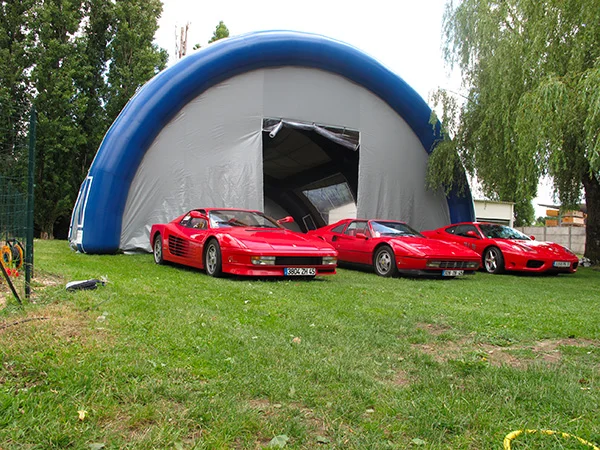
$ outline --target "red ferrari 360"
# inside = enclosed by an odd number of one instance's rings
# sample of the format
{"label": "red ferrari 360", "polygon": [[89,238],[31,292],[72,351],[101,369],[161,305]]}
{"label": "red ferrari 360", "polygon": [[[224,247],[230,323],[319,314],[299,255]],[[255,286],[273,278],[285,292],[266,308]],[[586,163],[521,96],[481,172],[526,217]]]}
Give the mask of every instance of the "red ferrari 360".
{"label": "red ferrari 360", "polygon": [[429,231],[424,231],[423,234],[428,237],[462,245],[475,251],[482,257],[484,269],[489,273],[496,274],[506,271],[518,271],[539,273],[543,272],[556,273],[574,273],[578,266],[578,257],[566,247],[552,242],[539,242],[510,227],[492,223],[467,222],[452,225]]}
{"label": "red ferrari 360", "polygon": [[309,232],[332,244],[338,251],[338,257],[340,262],[372,267],[377,274],[384,277],[389,277],[399,273],[409,275],[431,275],[449,277],[461,276],[468,272],[474,273],[480,266],[480,258],[478,254],[462,246],[442,242],[426,238],[403,222],[387,220],[344,219],[328,226]]}
{"label": "red ferrari 360", "polygon": [[167,224],[156,224],[152,226],[150,236],[155,262],[161,264],[168,261],[206,270],[207,275],[218,277],[225,273],[240,275],[263,276],[296,276],[312,278],[317,275],[328,275],[336,273],[337,251],[328,244],[317,238],[285,229],[281,224],[294,221],[290,216],[276,221],[258,211],[220,208],[204,208],[192,210]]}

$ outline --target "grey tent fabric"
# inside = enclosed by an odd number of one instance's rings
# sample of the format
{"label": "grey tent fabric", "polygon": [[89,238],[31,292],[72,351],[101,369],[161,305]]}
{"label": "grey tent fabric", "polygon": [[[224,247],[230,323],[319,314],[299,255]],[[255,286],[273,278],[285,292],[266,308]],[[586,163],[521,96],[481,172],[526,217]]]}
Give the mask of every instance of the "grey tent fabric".
{"label": "grey tent fabric", "polygon": [[[183,107],[179,112],[160,132],[146,153],[132,181],[123,216],[120,249],[127,251],[141,250],[150,251],[149,233],[152,223],[164,223],[193,208],[205,206],[250,208],[262,210],[265,203],[263,150],[267,143],[262,139],[277,139],[286,127],[323,136],[358,156],[358,177],[357,216],[404,220],[417,229],[436,228],[450,222],[447,200],[442,191],[432,192],[425,189],[424,180],[428,155],[417,137],[405,121],[382,100],[366,89],[340,76],[317,69],[294,67],[282,67],[255,70],[231,78],[207,90]],[[301,161],[305,153],[315,159],[306,170],[317,170],[326,166],[326,161],[317,161],[318,154],[307,145],[294,150],[294,154],[279,163]],[[264,119],[275,119],[268,132],[263,133]]]}

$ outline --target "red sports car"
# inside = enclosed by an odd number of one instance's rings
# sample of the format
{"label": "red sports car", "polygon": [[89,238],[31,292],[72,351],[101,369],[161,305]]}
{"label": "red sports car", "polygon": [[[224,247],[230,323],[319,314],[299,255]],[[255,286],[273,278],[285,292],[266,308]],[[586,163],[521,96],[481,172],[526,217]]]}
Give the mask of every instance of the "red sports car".
{"label": "red sports car", "polygon": [[436,230],[422,232],[425,236],[447,242],[459,244],[472,249],[482,256],[483,267],[488,273],[496,274],[505,271],[518,271],[539,273],[543,272],[558,273],[572,273],[576,271],[578,264],[578,257],[567,248],[555,243],[537,241],[510,227],[492,223],[466,222],[443,227]]}
{"label": "red sports car", "polygon": [[338,249],[338,259],[342,262],[372,267],[379,276],[389,277],[398,273],[410,275],[431,275],[451,277],[461,276],[466,272],[474,273],[480,266],[480,257],[475,252],[460,246],[426,238],[403,222],[387,220],[344,219],[338,222],[307,233],[318,236]]}
{"label": "red sports car", "polygon": [[150,236],[155,262],[161,264],[166,261],[182,264],[205,270],[208,275],[217,277],[225,273],[240,275],[265,276],[294,276],[313,277],[317,275],[328,275],[336,273],[337,251],[328,244],[317,238],[285,229],[280,224],[294,221],[290,216],[278,221],[273,220],[259,211],[221,208],[204,208],[192,210],[167,224],[156,224],[152,226]]}

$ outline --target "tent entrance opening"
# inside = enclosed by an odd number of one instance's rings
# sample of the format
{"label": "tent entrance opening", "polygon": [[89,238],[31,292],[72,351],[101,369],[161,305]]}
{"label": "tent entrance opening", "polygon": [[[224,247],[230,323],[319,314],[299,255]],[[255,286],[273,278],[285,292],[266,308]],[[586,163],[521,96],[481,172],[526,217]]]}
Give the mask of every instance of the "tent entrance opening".
{"label": "tent entrance opening", "polygon": [[263,119],[263,166],[265,210],[269,215],[278,216],[284,213],[293,216],[299,230],[304,231],[326,225],[341,212],[355,215],[358,190],[359,132],[341,127],[335,127],[278,119]]}

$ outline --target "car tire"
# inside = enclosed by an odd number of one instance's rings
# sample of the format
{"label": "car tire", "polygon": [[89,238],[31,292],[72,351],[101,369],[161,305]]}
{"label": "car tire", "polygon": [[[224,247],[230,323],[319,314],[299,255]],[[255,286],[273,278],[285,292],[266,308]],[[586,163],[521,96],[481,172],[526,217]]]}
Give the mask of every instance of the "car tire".
{"label": "car tire", "polygon": [[395,256],[392,248],[386,245],[378,248],[375,253],[373,259],[373,267],[376,274],[383,277],[391,277],[397,274],[398,271],[396,265]]}
{"label": "car tire", "polygon": [[496,247],[490,247],[485,250],[483,257],[483,267],[488,273],[493,274],[499,274],[504,272],[505,267],[504,258],[502,253],[500,249]]}
{"label": "car tire", "polygon": [[204,265],[207,275],[214,277],[222,277],[222,258],[220,246],[216,239],[211,239],[206,245],[206,249],[204,253]]}
{"label": "car tire", "polygon": [[162,238],[160,234],[156,234],[154,238],[153,245],[153,250],[154,262],[159,265],[163,265],[165,263],[163,255],[163,247]]}

